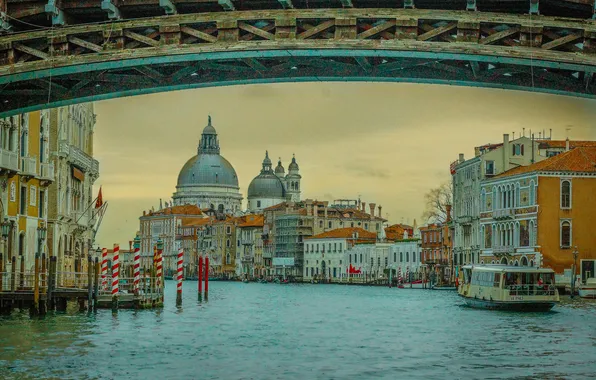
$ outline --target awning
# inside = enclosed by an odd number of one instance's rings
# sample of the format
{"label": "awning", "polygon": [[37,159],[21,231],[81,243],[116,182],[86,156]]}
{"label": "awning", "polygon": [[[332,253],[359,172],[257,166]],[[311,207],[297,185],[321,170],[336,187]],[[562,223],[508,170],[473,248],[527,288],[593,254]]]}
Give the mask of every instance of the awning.
{"label": "awning", "polygon": [[72,176],[82,182],[84,181],[85,176],[84,172],[77,168],[73,166],[72,169]]}

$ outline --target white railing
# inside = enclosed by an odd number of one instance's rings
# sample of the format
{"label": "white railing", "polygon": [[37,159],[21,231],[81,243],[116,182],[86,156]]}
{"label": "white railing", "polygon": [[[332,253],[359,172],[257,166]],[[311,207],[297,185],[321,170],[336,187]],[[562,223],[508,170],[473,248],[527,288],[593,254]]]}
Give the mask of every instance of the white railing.
{"label": "white railing", "polygon": [[492,248],[493,252],[493,254],[498,254],[513,253],[515,252],[515,248],[512,246],[497,246]]}
{"label": "white railing", "polygon": [[22,157],[21,160],[21,171],[23,175],[29,175],[33,176],[37,175],[37,172],[36,161],[35,157]]}
{"label": "white railing", "polygon": [[67,140],[63,140],[59,142],[59,153],[68,157],[71,161],[85,170],[95,174],[99,173],[99,162],[74,145],[69,144]]}
{"label": "white railing", "polygon": [[505,209],[499,209],[494,211],[493,214],[493,218],[498,219],[498,218],[502,218],[511,217],[513,214],[513,210],[509,208]]}
{"label": "white railing", "polygon": [[4,169],[10,169],[8,170],[18,171],[18,153],[13,151],[2,149],[0,149],[0,167]]}
{"label": "white railing", "polygon": [[54,164],[52,163],[40,163],[40,178],[42,179],[49,180],[53,181],[55,177],[54,176]]}

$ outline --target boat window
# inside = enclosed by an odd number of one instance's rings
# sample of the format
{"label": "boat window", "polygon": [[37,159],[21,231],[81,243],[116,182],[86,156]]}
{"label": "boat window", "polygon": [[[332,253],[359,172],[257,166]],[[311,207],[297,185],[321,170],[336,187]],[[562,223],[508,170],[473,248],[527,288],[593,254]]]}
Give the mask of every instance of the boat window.
{"label": "boat window", "polygon": [[494,280],[493,287],[499,288],[500,286],[500,282],[501,274],[499,273],[494,273]]}

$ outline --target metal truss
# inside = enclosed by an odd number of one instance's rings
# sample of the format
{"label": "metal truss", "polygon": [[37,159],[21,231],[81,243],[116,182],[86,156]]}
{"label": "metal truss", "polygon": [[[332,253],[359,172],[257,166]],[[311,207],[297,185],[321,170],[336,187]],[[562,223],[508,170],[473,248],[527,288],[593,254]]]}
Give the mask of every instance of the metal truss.
{"label": "metal truss", "polygon": [[149,19],[70,27],[9,35],[0,38],[0,116],[72,103],[171,90],[249,83],[312,81],[380,81],[430,83],[514,89],[589,97],[596,97],[594,74],[596,70],[596,24],[590,21],[549,18],[513,15],[508,16],[466,11],[386,10],[332,9],[311,11],[289,10],[243,12],[237,11],[203,14],[163,16]]}

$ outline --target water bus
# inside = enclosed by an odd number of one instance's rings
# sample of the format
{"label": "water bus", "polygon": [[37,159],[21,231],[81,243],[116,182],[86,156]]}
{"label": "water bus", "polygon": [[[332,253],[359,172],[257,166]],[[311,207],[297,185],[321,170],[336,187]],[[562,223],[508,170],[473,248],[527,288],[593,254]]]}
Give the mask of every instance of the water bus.
{"label": "water bus", "polygon": [[462,268],[459,279],[458,294],[463,297],[468,306],[479,308],[524,311],[549,311],[559,300],[559,295],[555,286],[554,273],[553,269],[498,265],[467,265]]}

